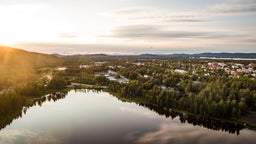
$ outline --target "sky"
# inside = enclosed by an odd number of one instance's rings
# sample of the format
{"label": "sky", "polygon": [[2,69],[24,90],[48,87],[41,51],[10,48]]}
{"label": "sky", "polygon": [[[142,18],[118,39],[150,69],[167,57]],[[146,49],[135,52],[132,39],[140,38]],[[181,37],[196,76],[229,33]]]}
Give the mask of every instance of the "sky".
{"label": "sky", "polygon": [[0,0],[0,45],[15,47],[31,51],[44,53],[73,54],[93,54],[97,53],[116,54],[135,54],[150,53],[161,54],[184,53],[219,52],[244,52],[249,53],[256,52],[256,0]]}

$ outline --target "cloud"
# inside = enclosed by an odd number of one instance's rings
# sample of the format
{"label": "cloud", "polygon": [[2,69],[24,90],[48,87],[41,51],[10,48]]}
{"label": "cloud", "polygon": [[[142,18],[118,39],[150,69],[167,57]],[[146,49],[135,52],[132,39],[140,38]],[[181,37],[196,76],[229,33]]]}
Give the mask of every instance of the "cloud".
{"label": "cloud", "polygon": [[63,141],[53,136],[52,136],[48,133],[41,133],[33,131],[27,130],[16,130],[8,129],[10,130],[5,130],[1,131],[0,138],[0,143],[24,143],[28,144],[35,143],[52,144],[63,144]]}
{"label": "cloud", "polygon": [[145,13],[155,11],[151,8],[141,7],[129,7],[131,8],[126,8],[113,11],[112,12],[113,14],[120,15],[128,15],[139,14],[143,14]]}
{"label": "cloud", "polygon": [[129,20],[160,20],[161,23],[161,20],[166,20],[166,22],[202,22],[207,20],[199,19],[199,17],[197,16],[202,15],[197,12],[184,12],[174,13],[168,10],[158,8],[138,7],[134,8],[126,8],[113,11],[109,13],[109,15],[116,16],[122,18],[126,18]]}
{"label": "cloud", "polygon": [[124,7],[126,8],[122,8],[114,10],[101,13],[101,15],[113,17],[118,18],[124,18],[135,17],[139,15],[140,16],[153,15],[154,13],[158,13],[159,11],[159,9],[157,9],[149,7]]}
{"label": "cloud", "polygon": [[247,43],[248,42],[250,44],[256,44],[256,38],[249,38],[242,40]]}
{"label": "cloud", "polygon": [[186,23],[194,23],[205,22],[209,22],[213,21],[202,17],[186,14],[188,15],[183,14],[185,15],[181,15],[165,16],[142,16],[138,17],[138,16],[133,17],[129,17],[128,19],[133,20],[155,20],[159,22],[177,23],[181,22]]}
{"label": "cloud", "polygon": [[184,22],[193,23],[208,22],[212,22],[212,20],[200,19],[189,19],[181,18],[179,19],[171,19],[163,20],[163,22]]}
{"label": "cloud", "polygon": [[202,38],[207,39],[226,38],[231,38],[240,36],[241,35],[226,34],[214,32],[206,31],[192,31],[186,30],[188,31],[182,30],[169,30],[163,25],[128,25],[124,26],[120,26],[114,29],[111,35],[106,35],[106,37],[111,37],[129,39],[134,39],[132,40],[138,39],[147,40],[166,39],[170,39],[189,38]]}
{"label": "cloud", "polygon": [[120,110],[127,113],[127,112],[136,114],[144,116],[148,118],[155,119],[159,117],[159,115],[152,111],[145,111],[144,109],[140,109],[127,107],[120,107]]}
{"label": "cloud", "polygon": [[61,33],[60,36],[62,38],[73,38],[77,37],[75,34],[71,33]]}
{"label": "cloud", "polygon": [[256,1],[254,0],[239,0],[237,1],[229,1],[225,3],[215,5],[210,8],[209,12],[225,15],[236,15],[251,14],[255,14],[256,12]]}
{"label": "cloud", "polygon": [[206,143],[210,144],[221,143],[234,143],[232,144],[244,142],[245,143],[254,143],[254,132],[247,130],[243,130],[241,133],[245,134],[241,137],[234,135],[230,135],[229,133],[225,132],[215,131],[209,130],[205,128],[200,127],[191,125],[192,124],[180,124],[176,123],[176,124],[171,121],[167,121],[160,124],[158,129],[154,131],[150,131],[138,137],[132,136],[130,136],[130,138],[134,138],[137,143],[144,144],[154,144],[159,143],[163,144],[176,143],[193,143],[202,144]]}
{"label": "cloud", "polygon": [[113,30],[113,35],[110,35],[110,37],[127,38],[138,38],[147,39],[151,39],[174,38],[178,38],[195,37],[199,37],[207,35],[205,34],[207,33],[199,32],[194,32],[176,31],[172,31],[164,30],[160,28],[162,26],[152,25],[129,25],[127,26],[120,26]]}
{"label": "cloud", "polygon": [[122,18],[126,18],[130,20],[136,21],[139,20],[158,21],[159,23],[163,22],[178,23],[183,22],[192,23],[207,22],[211,22],[212,20],[211,19],[215,17],[224,16],[231,16],[242,15],[255,14],[256,12],[256,1],[254,0],[225,0],[227,1],[222,1],[222,3],[220,3],[203,8],[201,10],[183,11],[178,11],[174,12],[171,10],[160,8],[137,7],[125,8],[113,11],[111,13],[116,16]]}

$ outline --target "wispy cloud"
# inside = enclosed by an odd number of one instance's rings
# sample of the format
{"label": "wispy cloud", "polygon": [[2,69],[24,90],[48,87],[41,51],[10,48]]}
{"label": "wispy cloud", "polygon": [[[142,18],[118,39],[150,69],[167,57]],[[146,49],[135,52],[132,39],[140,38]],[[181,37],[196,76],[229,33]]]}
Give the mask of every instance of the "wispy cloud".
{"label": "wispy cloud", "polygon": [[160,124],[158,129],[157,130],[146,133],[143,135],[138,137],[132,136],[129,137],[135,139],[137,143],[143,144],[147,143],[148,144],[162,143],[160,144],[179,143],[195,143],[202,144],[206,143],[210,144],[221,143],[237,143],[243,141],[246,143],[253,143],[254,135],[251,131],[243,131],[244,133],[244,137],[239,137],[235,135],[230,135],[229,133],[223,132],[219,132],[213,131],[200,127],[196,127],[192,125],[188,124],[175,124],[171,121],[167,122],[164,122]]}
{"label": "wispy cloud", "polygon": [[139,14],[143,14],[154,11],[154,9],[146,7],[128,7],[130,8],[125,8],[117,10],[112,11],[111,13],[115,14],[116,15],[130,15]]}
{"label": "wispy cloud", "polygon": [[175,41],[172,46],[177,45],[181,46],[183,40],[183,45],[187,45],[184,43],[191,43],[195,47],[199,47],[203,45],[207,47],[211,46],[222,47],[230,47],[236,45],[238,45],[234,47],[249,45],[251,46],[255,44],[250,36],[254,31],[242,30],[237,29],[237,24],[231,24],[231,27],[227,26],[230,22],[221,18],[224,16],[242,16],[256,13],[256,0],[225,0],[218,3],[210,4],[200,9],[191,9],[187,11],[183,11],[161,8],[163,7],[147,7],[125,8],[114,11],[116,16],[122,20],[126,18],[127,24],[122,23],[121,25],[113,27],[110,33],[101,35],[101,37],[106,37],[127,40],[147,42],[155,42],[170,43],[170,41]]}
{"label": "wispy cloud", "polygon": [[127,18],[130,20],[153,20],[157,22],[158,21],[159,23],[166,22],[173,23],[178,22],[193,23],[206,22],[210,22],[214,20],[210,20],[202,17],[198,15],[197,16],[190,14],[180,14],[182,15],[162,16],[134,16]]}
{"label": "wispy cloud", "polygon": [[184,11],[174,12],[170,10],[166,9],[158,8],[138,7],[134,8],[125,8],[109,12],[118,17],[125,17],[130,20],[150,20],[162,22],[177,22],[175,23],[184,22],[192,23],[194,22],[198,23],[199,22],[212,22],[211,18],[221,16],[228,16],[241,15],[256,14],[256,1],[254,0],[226,0],[221,3],[202,8],[201,10],[188,11]]}
{"label": "wispy cloud", "polygon": [[155,112],[151,111],[145,111],[144,109],[140,109],[127,107],[120,107],[120,110],[124,112],[127,112],[136,114],[144,116],[148,118],[156,119],[159,118],[157,114]]}
{"label": "wispy cloud", "polygon": [[[161,0],[159,1],[144,1],[136,2],[126,1],[127,4],[117,2],[113,5],[109,1],[109,6],[104,4],[104,9],[97,7],[90,9],[90,6],[84,12],[84,8],[68,11],[73,14],[65,14],[69,18],[66,26],[59,29],[58,18],[60,13],[56,13],[56,18],[43,20],[46,22],[53,22],[45,25],[45,30],[38,31],[44,36],[36,38],[18,39],[21,42],[28,42],[21,44],[17,44],[17,46],[28,50],[52,53],[72,54],[99,53],[107,53],[111,54],[118,53],[142,53],[146,52],[159,53],[187,52],[222,51],[255,52],[255,28],[256,0],[222,0],[200,3],[201,0],[196,0],[192,2],[168,1]],[[17,27],[17,30],[9,29],[15,33],[9,36],[11,40],[21,28]],[[52,33],[43,33],[50,28]],[[31,35],[37,35],[33,33],[37,28],[31,30]],[[43,16],[48,10],[42,11]],[[95,20],[89,21],[88,18],[94,18]],[[62,12],[68,12],[64,8]],[[9,31],[6,31],[4,39]],[[102,11],[106,12],[102,16]],[[65,22],[66,16],[62,20]],[[48,4],[52,7],[55,5]],[[53,15],[49,12],[49,16]],[[22,31],[22,35],[26,32]],[[32,26],[37,26],[36,23]],[[24,24],[25,28],[28,26]],[[41,41],[38,43],[35,41]]]}
{"label": "wispy cloud", "polygon": [[[108,15],[122,18],[126,18],[129,20],[159,20],[160,22],[163,20],[170,21],[172,20],[176,22],[182,21],[183,22],[199,22],[198,16],[200,15],[202,15],[197,12],[178,12],[174,13],[168,10],[164,9],[157,8],[143,7],[127,7],[129,8],[125,8],[113,11],[108,13]],[[203,21],[205,21],[200,19],[201,23]]]}
{"label": "wispy cloud", "polygon": [[210,8],[209,12],[211,12],[224,15],[238,15],[249,14],[256,13],[256,1],[254,0],[237,0],[235,1],[228,1],[228,2],[215,5]]}
{"label": "wispy cloud", "polygon": [[163,30],[160,26],[144,25],[132,25],[130,26],[122,26],[117,28],[112,32],[114,33],[113,35],[114,37],[125,38],[142,38],[151,39],[174,38],[180,38],[197,37],[203,37],[208,35],[208,33],[204,32],[198,32],[180,31],[173,31]]}
{"label": "wispy cloud", "polygon": [[203,38],[207,39],[222,38],[234,38],[239,36],[241,35],[235,34],[237,35],[230,34],[226,34],[214,32],[206,31],[202,31],[176,30],[168,30],[168,27],[165,27],[165,25],[128,25],[124,26],[121,26],[114,29],[112,34],[110,35],[106,35],[106,37],[126,38],[127,39],[143,39],[147,40],[158,39],[165,39],[192,38]]}
{"label": "wispy cloud", "polygon": [[62,38],[73,38],[77,37],[75,34],[71,33],[61,33],[59,36]]}
{"label": "wispy cloud", "polygon": [[199,23],[212,22],[213,20],[202,19],[188,18],[178,18],[174,19],[168,19],[161,21],[163,22],[167,22],[171,23],[174,22],[178,22],[183,23],[181,22],[186,23]]}
{"label": "wispy cloud", "polygon": [[53,136],[52,136],[48,133],[41,133],[33,131],[27,130],[16,130],[8,129],[10,130],[5,130],[1,131],[0,138],[0,143],[21,143],[19,142],[24,143],[30,144],[33,143],[37,142],[35,143],[53,144],[63,144],[63,141]]}

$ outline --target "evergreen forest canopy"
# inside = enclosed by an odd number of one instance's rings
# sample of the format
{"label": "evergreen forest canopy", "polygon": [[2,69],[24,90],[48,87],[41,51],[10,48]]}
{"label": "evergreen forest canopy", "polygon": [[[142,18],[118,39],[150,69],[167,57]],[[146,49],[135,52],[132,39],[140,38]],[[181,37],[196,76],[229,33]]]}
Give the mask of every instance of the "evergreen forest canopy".
{"label": "evergreen forest canopy", "polygon": [[11,115],[20,114],[24,106],[28,106],[32,104],[35,99],[49,93],[72,87],[88,88],[105,88],[105,90],[120,98],[129,101],[133,101],[145,105],[150,105],[164,108],[168,108],[191,115],[216,119],[229,120],[241,123],[246,122],[249,126],[255,125],[256,97],[256,81],[255,77],[256,71],[256,61],[250,60],[242,60],[238,61],[230,60],[214,60],[185,57],[157,56],[148,55],[136,56],[118,56],[96,55],[61,56],[33,53],[17,49],[13,49],[4,47],[0,47],[0,109],[1,121],[6,122],[5,118]]}

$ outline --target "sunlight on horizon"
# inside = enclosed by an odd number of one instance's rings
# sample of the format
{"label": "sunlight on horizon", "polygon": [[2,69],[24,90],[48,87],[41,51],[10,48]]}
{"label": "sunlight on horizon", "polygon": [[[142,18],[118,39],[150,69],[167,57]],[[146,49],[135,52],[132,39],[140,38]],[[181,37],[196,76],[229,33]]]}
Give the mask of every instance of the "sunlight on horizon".
{"label": "sunlight on horizon", "polygon": [[[0,17],[1,21],[0,28],[0,45],[11,46],[28,50],[47,53],[69,53],[65,47],[71,48],[78,52],[83,53],[103,52],[108,53],[163,53],[184,52],[189,53],[209,51],[215,51],[219,52],[223,51],[232,52],[255,52],[255,31],[256,33],[255,24],[256,21],[255,16],[256,11],[250,8],[256,5],[254,1],[250,0],[233,2],[228,0],[223,1],[205,2],[202,3],[198,0],[193,3],[176,1],[168,2],[162,0],[158,1],[154,0],[147,1],[143,0],[139,1],[121,1],[111,0],[107,2],[97,1],[78,1],[74,2],[69,0],[61,1],[43,1],[33,2],[29,0],[21,1],[14,0],[14,2],[4,1],[0,2]],[[77,47],[78,43],[81,46]],[[27,47],[32,45],[34,47]]]}

